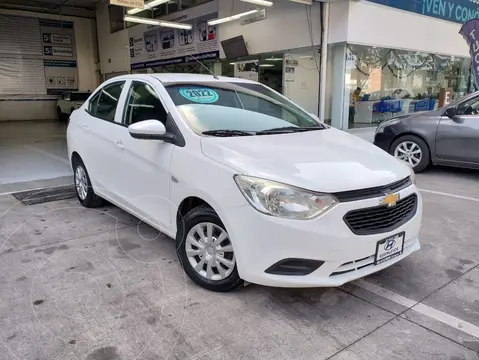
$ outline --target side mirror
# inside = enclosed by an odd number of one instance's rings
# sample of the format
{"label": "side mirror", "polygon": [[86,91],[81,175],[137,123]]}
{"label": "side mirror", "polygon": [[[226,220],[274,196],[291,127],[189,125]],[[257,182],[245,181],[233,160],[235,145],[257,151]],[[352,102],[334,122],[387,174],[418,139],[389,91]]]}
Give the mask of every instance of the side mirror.
{"label": "side mirror", "polygon": [[445,115],[449,118],[454,120],[455,116],[456,118],[457,113],[457,109],[455,107],[451,107],[447,109],[446,108]]}
{"label": "side mirror", "polygon": [[168,134],[164,125],[160,121],[156,120],[146,120],[130,125],[128,128],[129,132],[132,137],[136,139],[147,140],[160,140],[168,142],[172,142],[174,139],[174,134]]}

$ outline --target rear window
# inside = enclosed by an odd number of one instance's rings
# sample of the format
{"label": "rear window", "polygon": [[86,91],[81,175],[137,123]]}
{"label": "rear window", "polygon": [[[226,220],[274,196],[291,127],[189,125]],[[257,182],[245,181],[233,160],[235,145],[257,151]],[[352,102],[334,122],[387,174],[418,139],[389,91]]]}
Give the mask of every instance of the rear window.
{"label": "rear window", "polygon": [[71,93],[71,101],[86,101],[91,94],[92,93]]}

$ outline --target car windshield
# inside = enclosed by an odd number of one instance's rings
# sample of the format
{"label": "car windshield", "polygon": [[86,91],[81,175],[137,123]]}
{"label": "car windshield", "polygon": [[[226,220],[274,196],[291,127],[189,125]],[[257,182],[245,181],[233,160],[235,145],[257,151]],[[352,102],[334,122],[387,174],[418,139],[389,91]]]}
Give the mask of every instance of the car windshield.
{"label": "car windshield", "polygon": [[81,101],[83,102],[87,100],[90,95],[90,93],[71,93],[70,100],[73,101]]}
{"label": "car windshield", "polygon": [[173,83],[165,84],[166,89],[177,108],[192,129],[195,133],[217,136],[232,136],[281,133],[324,129],[323,125],[319,123],[310,115],[295,105],[261,84],[234,82],[217,82],[179,83]]}

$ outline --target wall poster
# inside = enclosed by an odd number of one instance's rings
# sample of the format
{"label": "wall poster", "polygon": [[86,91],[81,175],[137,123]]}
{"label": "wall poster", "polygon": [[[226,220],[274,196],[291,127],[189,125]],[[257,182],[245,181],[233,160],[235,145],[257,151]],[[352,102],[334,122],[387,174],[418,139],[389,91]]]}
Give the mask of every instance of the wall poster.
{"label": "wall poster", "polygon": [[250,61],[246,61],[238,62],[234,63],[234,77],[250,80],[255,81],[259,81],[259,61],[257,60],[248,60]]}
{"label": "wall poster", "polygon": [[206,23],[209,20],[217,18],[217,13],[211,12],[211,2],[195,7],[176,14],[176,18],[166,17],[162,19],[174,22],[180,22],[193,25],[191,30],[169,28],[150,25],[136,25],[128,28],[131,67],[132,70],[163,66],[173,64],[178,64],[196,62],[195,57],[198,61],[211,60],[216,60],[219,56],[219,46],[218,25],[211,26]]}

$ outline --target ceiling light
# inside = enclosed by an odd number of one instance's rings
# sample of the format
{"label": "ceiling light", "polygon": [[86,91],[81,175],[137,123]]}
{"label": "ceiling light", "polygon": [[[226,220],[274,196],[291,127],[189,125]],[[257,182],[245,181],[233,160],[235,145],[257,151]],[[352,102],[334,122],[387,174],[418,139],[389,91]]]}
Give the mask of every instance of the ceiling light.
{"label": "ceiling light", "polygon": [[241,1],[258,5],[263,6],[269,7],[273,5],[273,2],[265,0],[241,0]]}
{"label": "ceiling light", "polygon": [[299,3],[308,5],[312,5],[313,4],[313,0],[290,0],[290,1]]}
{"label": "ceiling light", "polygon": [[151,25],[155,25],[159,26],[160,22],[160,21],[153,19],[144,18],[140,17],[130,16],[124,16],[124,21],[129,22],[139,23],[144,24]]}
{"label": "ceiling light", "polygon": [[298,56],[298,59],[305,59],[307,58],[310,59],[314,57],[311,55],[307,55],[305,56]]}
{"label": "ceiling light", "polygon": [[261,64],[258,66],[263,67],[273,67],[276,65],[270,64]]}
{"label": "ceiling light", "polygon": [[154,25],[164,27],[183,29],[189,30],[192,29],[192,25],[190,24],[171,22],[145,18],[133,16],[125,16],[123,21],[145,24],[150,25]]}
{"label": "ceiling light", "polygon": [[127,11],[127,14],[132,15],[154,7],[168,2],[169,0],[154,0],[147,3],[145,3],[143,8],[137,8],[131,9]]}
{"label": "ceiling light", "polygon": [[191,30],[192,29],[192,25],[190,24],[179,23],[173,22],[164,21],[160,21],[160,22],[159,26],[166,27],[181,29]]}
{"label": "ceiling light", "polygon": [[235,20],[237,20],[243,17],[248,15],[253,14],[259,11],[258,9],[255,9],[253,10],[241,13],[231,16],[227,17],[208,21],[208,25],[214,25],[223,23]]}
{"label": "ceiling light", "polygon": [[284,59],[282,58],[278,58],[270,57],[272,58],[267,58],[264,60],[269,61],[281,61]]}

